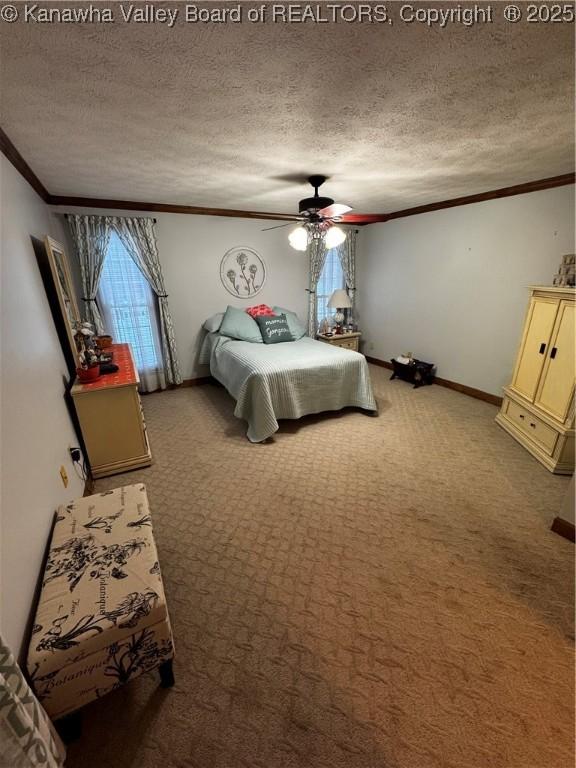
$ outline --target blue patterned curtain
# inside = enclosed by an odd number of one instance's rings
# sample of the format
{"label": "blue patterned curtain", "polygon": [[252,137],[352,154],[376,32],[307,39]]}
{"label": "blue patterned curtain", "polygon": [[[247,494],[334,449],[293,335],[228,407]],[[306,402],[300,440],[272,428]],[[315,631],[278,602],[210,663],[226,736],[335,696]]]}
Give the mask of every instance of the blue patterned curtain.
{"label": "blue patterned curtain", "polygon": [[317,331],[317,303],[316,292],[326,257],[326,250],[323,238],[313,240],[308,244],[309,266],[309,287],[308,336],[315,338]]}
{"label": "blue patterned curtain", "polygon": [[66,218],[70,228],[76,249],[80,266],[83,295],[82,300],[83,304],[82,315],[88,322],[92,323],[97,333],[101,335],[104,331],[102,320],[96,300],[100,277],[110,238],[110,218],[101,216],[74,215],[68,214]]}
{"label": "blue patterned curtain", "polygon": [[340,260],[344,274],[347,290],[352,306],[349,315],[355,318],[356,264],[356,245],[357,231],[350,228],[347,232],[347,236],[343,243],[336,247]]}

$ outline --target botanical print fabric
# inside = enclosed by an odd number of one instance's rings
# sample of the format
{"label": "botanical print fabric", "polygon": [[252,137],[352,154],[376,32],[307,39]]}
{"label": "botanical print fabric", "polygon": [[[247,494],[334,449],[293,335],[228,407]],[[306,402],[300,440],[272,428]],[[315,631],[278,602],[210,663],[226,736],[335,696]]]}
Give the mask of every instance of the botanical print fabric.
{"label": "botanical print fabric", "polygon": [[58,510],[28,656],[27,665],[34,689],[49,715],[58,717],[74,710],[173,656],[171,632],[145,488],[142,484],[125,487],[77,500]]}
{"label": "botanical print fabric", "polygon": [[180,371],[176,348],[174,329],[160,263],[154,230],[153,220],[149,218],[114,217],[112,221],[115,230],[122,241],[126,249],[153,289],[158,298],[160,324],[162,347],[167,382],[171,384],[179,384],[183,381]]}
{"label": "botanical print fabric", "polygon": [[60,768],[64,765],[65,749],[43,709],[27,684],[13,655],[0,636],[0,766],[14,768]]}
{"label": "botanical print fabric", "polygon": [[308,247],[309,259],[309,300],[308,323],[308,336],[315,338],[317,331],[317,306],[316,291],[326,257],[327,252],[323,239],[313,239]]}
{"label": "botanical print fabric", "polygon": [[66,218],[68,222],[76,248],[81,273],[82,289],[84,293],[82,300],[84,306],[83,315],[87,321],[93,324],[97,333],[102,334],[104,330],[96,299],[100,277],[109,242],[111,217],[95,216],[84,216],[68,214]]}

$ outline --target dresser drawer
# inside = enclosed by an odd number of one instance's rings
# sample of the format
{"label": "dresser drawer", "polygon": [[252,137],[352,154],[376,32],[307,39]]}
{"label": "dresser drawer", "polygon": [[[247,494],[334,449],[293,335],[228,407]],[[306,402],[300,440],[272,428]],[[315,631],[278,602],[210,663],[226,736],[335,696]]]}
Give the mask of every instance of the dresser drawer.
{"label": "dresser drawer", "polygon": [[549,453],[552,454],[556,445],[558,434],[553,428],[546,424],[528,410],[519,405],[510,399],[507,405],[506,415],[529,439],[538,444]]}

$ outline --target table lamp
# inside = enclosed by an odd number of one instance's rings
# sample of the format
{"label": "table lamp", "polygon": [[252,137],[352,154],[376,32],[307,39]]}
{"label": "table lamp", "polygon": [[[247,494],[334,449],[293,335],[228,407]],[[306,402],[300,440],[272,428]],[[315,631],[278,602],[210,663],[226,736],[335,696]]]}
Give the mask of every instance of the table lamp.
{"label": "table lamp", "polygon": [[345,318],[345,316],[342,310],[344,309],[351,308],[352,304],[346,290],[342,289],[337,289],[332,294],[327,305],[330,309],[337,309],[334,319],[336,323],[336,334],[342,334],[342,328]]}

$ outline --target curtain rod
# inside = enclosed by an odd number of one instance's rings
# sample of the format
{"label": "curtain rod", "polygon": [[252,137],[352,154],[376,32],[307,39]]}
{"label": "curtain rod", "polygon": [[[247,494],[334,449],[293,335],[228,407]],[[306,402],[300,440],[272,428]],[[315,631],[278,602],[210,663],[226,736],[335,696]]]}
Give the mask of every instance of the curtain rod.
{"label": "curtain rod", "polygon": [[[79,215],[77,214],[73,214],[69,212],[65,212],[61,215],[67,216],[72,215]],[[155,224],[157,223],[157,219],[156,218],[152,218],[153,223]],[[99,215],[97,214],[79,214],[82,215]],[[119,217],[122,218],[135,218],[133,217],[123,216],[125,217]],[[135,217],[138,218],[149,218],[147,217]]]}

